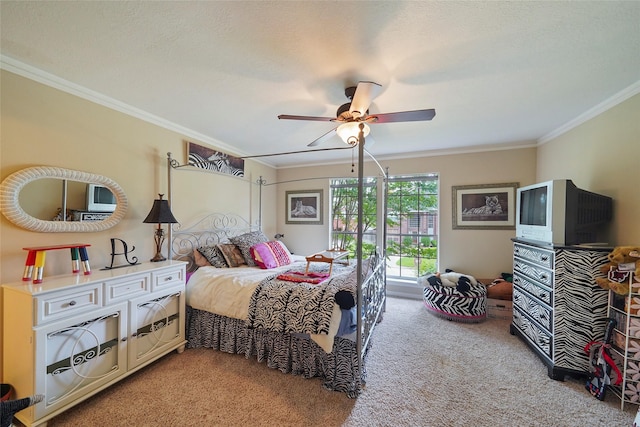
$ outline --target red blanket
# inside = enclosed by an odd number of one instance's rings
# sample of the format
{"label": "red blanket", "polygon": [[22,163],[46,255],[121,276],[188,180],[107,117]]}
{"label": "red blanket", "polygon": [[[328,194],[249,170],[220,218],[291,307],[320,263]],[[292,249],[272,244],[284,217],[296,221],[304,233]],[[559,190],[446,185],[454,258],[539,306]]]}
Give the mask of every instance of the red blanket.
{"label": "red blanket", "polygon": [[302,282],[314,284],[318,284],[324,281],[329,277],[329,273],[324,273],[308,272],[308,273],[292,271],[278,275],[277,279],[294,282]]}

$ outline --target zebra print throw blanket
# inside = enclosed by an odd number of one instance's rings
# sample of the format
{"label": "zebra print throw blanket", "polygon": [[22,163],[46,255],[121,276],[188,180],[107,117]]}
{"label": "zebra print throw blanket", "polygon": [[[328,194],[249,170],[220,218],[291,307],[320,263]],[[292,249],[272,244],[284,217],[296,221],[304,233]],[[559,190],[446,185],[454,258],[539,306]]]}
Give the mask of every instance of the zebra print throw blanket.
{"label": "zebra print throw blanket", "polygon": [[[319,284],[314,284],[282,280],[272,276],[262,281],[255,290],[250,300],[247,324],[248,328],[262,328],[284,333],[328,334],[336,293],[341,290],[349,291],[356,299],[356,265],[347,266],[334,265],[332,277]],[[315,270],[313,263],[310,270]]]}

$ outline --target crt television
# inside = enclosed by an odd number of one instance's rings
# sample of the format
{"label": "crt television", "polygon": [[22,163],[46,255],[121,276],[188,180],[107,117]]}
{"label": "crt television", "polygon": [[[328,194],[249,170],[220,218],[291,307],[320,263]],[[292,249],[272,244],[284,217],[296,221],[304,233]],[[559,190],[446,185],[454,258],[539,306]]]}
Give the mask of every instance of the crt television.
{"label": "crt television", "polygon": [[594,243],[607,243],[600,240],[604,237],[607,224],[612,218],[613,203],[610,197],[594,193],[577,188],[570,179],[562,179],[543,182],[523,187],[517,189],[516,206],[516,238],[531,240],[557,245],[572,245]]}
{"label": "crt television", "polygon": [[86,210],[90,212],[111,212],[115,211],[117,205],[115,196],[107,187],[95,184],[87,184],[86,193]]}

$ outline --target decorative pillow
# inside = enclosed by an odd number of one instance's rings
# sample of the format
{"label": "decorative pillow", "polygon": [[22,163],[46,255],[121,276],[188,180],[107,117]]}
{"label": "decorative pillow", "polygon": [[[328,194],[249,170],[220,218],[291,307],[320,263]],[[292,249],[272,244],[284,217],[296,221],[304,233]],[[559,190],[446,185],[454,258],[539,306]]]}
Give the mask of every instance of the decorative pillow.
{"label": "decorative pillow", "polygon": [[279,241],[267,241],[269,242],[260,243],[251,247],[250,250],[252,257],[256,265],[263,269],[268,269],[291,264],[292,260],[291,261],[290,253],[284,244]]}
{"label": "decorative pillow", "polygon": [[243,256],[238,247],[234,244],[218,244],[217,247],[221,252],[228,266],[233,268],[242,265],[246,264]]}
{"label": "decorative pillow", "polygon": [[253,246],[257,244],[266,242],[269,240],[262,231],[254,231],[256,232],[251,232],[229,238],[230,242],[234,244],[239,248],[242,255],[247,265],[252,266],[256,265],[252,257],[250,249]]}
{"label": "decorative pillow", "polygon": [[[194,257],[197,265],[200,266],[197,255],[195,253],[196,252],[200,254],[205,258],[208,263],[204,265],[210,265],[219,268],[224,268],[229,267],[228,263],[227,263],[223,254],[217,246],[201,246],[194,252]],[[202,260],[199,261],[202,262]]]}
{"label": "decorative pillow", "polygon": [[202,255],[203,254],[198,251],[198,249],[194,249],[193,252],[193,256],[194,262],[197,267],[211,266],[210,262],[207,259],[207,258]]}

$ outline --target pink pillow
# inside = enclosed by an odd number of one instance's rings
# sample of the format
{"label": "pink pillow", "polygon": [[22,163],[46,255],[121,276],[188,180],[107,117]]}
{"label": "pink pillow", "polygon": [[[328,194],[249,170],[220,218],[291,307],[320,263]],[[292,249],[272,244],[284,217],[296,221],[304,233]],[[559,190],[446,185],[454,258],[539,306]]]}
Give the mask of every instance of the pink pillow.
{"label": "pink pillow", "polygon": [[284,244],[279,241],[270,241],[268,242],[260,243],[255,245],[250,248],[251,255],[257,266],[263,269],[269,269],[285,265],[291,264],[292,260],[291,259],[290,253]]}

